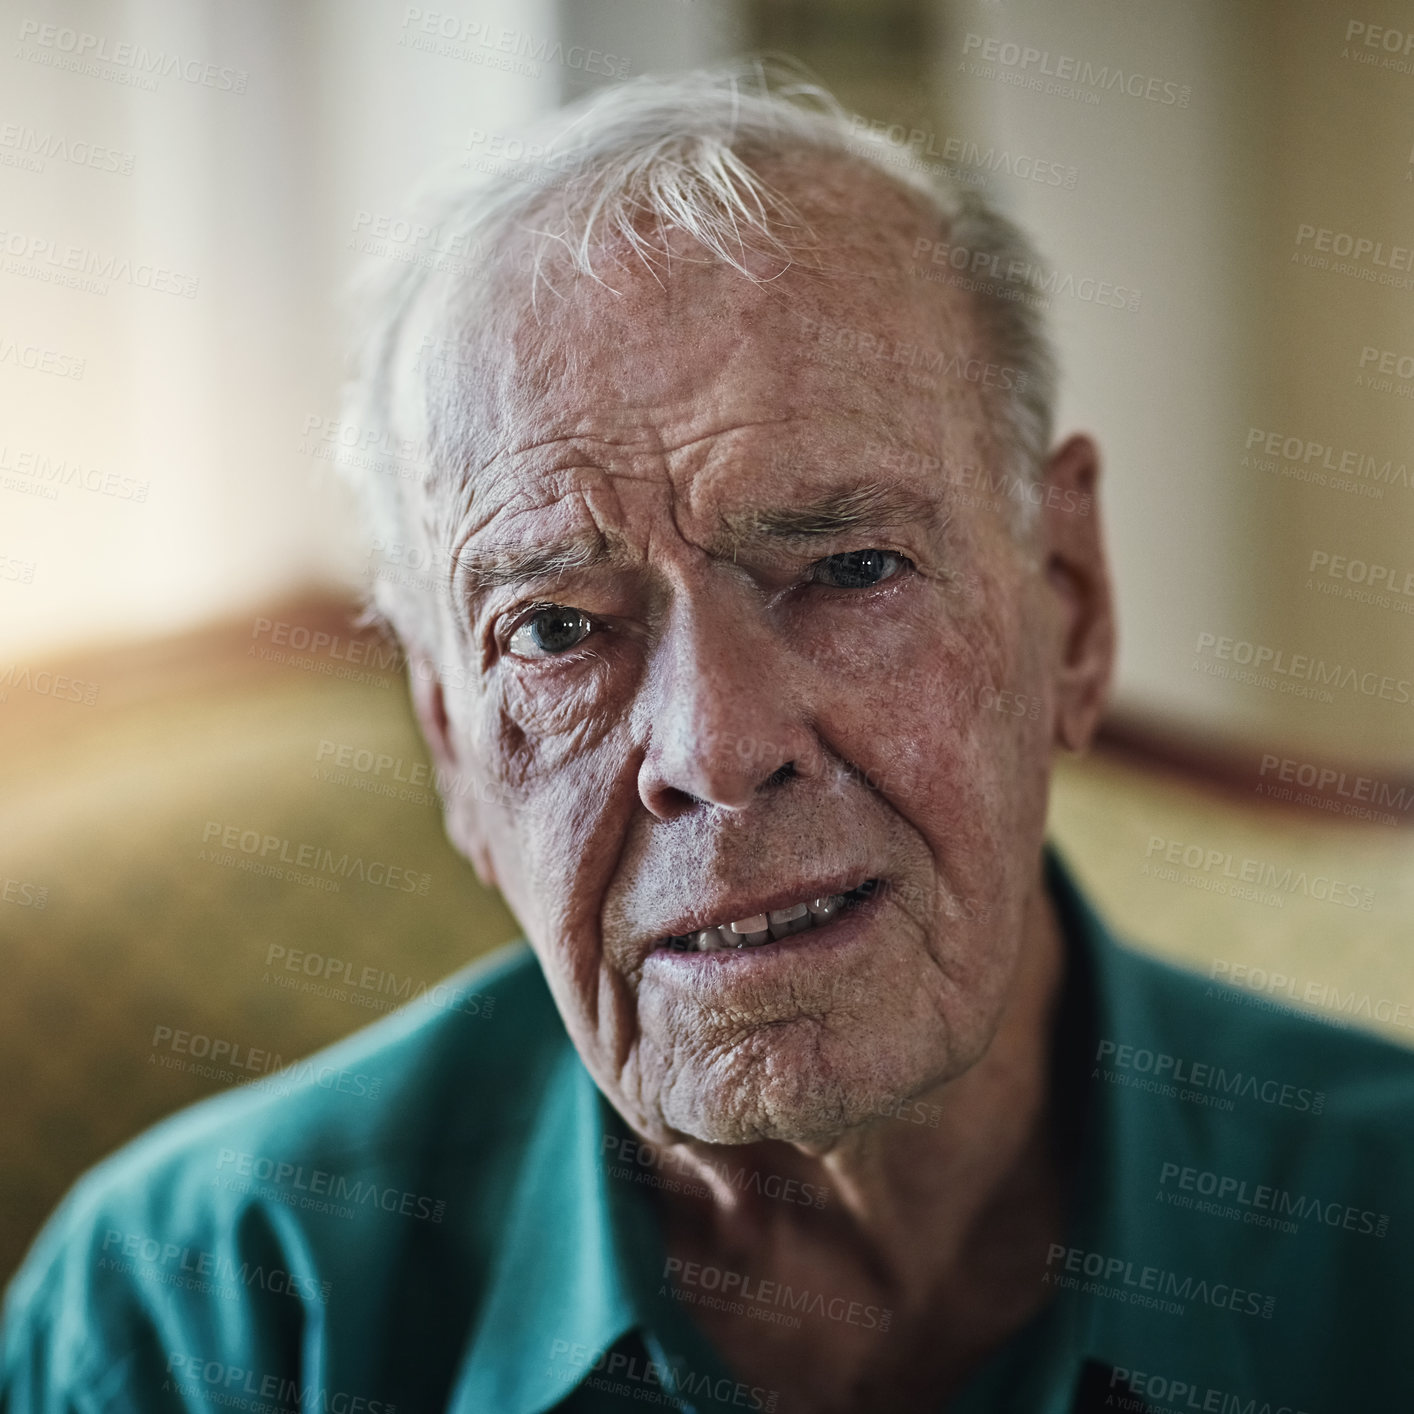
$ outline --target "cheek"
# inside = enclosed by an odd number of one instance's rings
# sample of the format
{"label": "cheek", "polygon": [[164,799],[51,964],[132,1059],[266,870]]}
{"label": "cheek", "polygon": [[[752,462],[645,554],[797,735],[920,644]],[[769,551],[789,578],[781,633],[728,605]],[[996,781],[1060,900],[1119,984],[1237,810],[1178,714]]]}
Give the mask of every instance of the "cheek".
{"label": "cheek", "polygon": [[476,714],[483,724],[477,745],[485,760],[510,783],[527,785],[559,775],[567,764],[595,749],[609,732],[623,708],[625,677],[621,664],[592,659],[574,667],[549,670],[500,668]]}
{"label": "cheek", "polygon": [[818,713],[821,734],[834,753],[864,772],[866,783],[890,797],[906,800],[935,780],[945,784],[963,816],[979,790],[1002,778],[1019,753],[1017,705],[1025,700],[1014,663],[1018,629],[1015,615],[1005,613],[1006,601],[997,584],[972,575],[965,590],[929,585],[883,612],[833,617],[812,640],[810,662],[823,686]]}
{"label": "cheek", "polygon": [[901,613],[875,616],[866,628],[837,631],[833,644],[821,640],[813,657],[825,683],[816,725],[831,754],[849,763],[925,841],[953,902],[989,912],[1001,902],[1044,827],[1044,790],[1033,789],[1048,756],[1036,700],[1036,669],[1024,652],[1022,597],[1000,580],[972,574],[965,592],[946,590],[920,596]]}
{"label": "cheek", "polygon": [[602,956],[600,909],[637,796],[630,755],[621,738],[598,713],[579,713],[569,696],[554,699],[515,685],[487,690],[471,707],[464,739],[487,781],[489,802],[478,813],[504,895],[542,957],[556,993],[575,994],[582,1009],[588,991],[597,989]]}

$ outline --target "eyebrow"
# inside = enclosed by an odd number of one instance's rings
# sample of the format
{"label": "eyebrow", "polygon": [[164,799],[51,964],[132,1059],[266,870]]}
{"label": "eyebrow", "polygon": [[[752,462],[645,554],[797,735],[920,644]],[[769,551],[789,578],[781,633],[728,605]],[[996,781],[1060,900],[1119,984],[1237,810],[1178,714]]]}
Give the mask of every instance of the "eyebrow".
{"label": "eyebrow", "polygon": [[[949,518],[935,500],[908,488],[876,482],[866,482],[830,492],[799,506],[756,508],[731,513],[720,518],[719,552],[734,557],[751,539],[780,540],[827,538],[856,529],[902,525],[921,525],[936,535]],[[546,544],[496,548],[481,552],[465,549],[458,558],[469,598],[475,600],[496,589],[553,579],[582,569],[627,562],[627,556],[598,530]]]}
{"label": "eyebrow", "polygon": [[463,550],[456,560],[464,575],[467,595],[478,598],[495,589],[547,579],[612,561],[614,557],[604,537],[597,532],[548,544],[519,547],[503,547],[487,552]]}
{"label": "eyebrow", "polygon": [[876,482],[865,482],[826,494],[804,505],[738,512],[722,519],[726,543],[733,548],[752,538],[783,539],[831,537],[853,529],[921,523],[935,533],[947,519],[936,501],[906,487]]}

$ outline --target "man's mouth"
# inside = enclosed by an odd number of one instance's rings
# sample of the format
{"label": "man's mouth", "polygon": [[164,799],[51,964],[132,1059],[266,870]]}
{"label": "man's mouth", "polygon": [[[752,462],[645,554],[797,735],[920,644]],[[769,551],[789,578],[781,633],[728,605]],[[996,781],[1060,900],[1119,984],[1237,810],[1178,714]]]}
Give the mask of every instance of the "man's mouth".
{"label": "man's mouth", "polygon": [[777,940],[824,926],[836,917],[874,895],[880,885],[880,879],[871,877],[846,892],[817,898],[804,899],[782,908],[736,920],[723,921],[686,933],[667,936],[660,941],[658,947],[681,952],[707,952],[768,946]]}

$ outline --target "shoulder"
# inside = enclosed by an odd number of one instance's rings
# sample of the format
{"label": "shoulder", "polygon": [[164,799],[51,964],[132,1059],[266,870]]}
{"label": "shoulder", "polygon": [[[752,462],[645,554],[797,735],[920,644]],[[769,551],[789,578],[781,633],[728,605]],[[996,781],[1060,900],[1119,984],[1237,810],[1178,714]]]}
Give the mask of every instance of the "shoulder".
{"label": "shoulder", "polygon": [[[1414,1051],[1355,1026],[1339,1024],[1229,984],[1113,943],[1109,961],[1118,991],[1125,995],[1123,1037],[1111,1037],[1116,1055],[1121,1042],[1128,1042],[1127,1063],[1204,1086],[1223,1084],[1276,1096],[1275,1107],[1357,1124],[1387,1116],[1414,1117]],[[1287,1086],[1304,1093],[1282,1095]]]}
{"label": "shoulder", "polygon": [[[1113,1093],[1129,1097],[1130,1133],[1142,1158],[1135,1181],[1167,1193],[1170,1188],[1240,1210],[1242,1238],[1227,1234],[1238,1245],[1264,1244],[1272,1234],[1305,1234],[1300,1245],[1320,1240],[1323,1260],[1356,1260],[1368,1274],[1414,1261],[1414,1211],[1408,1177],[1414,1170],[1414,1052],[1372,1034],[1265,1003],[1243,990],[1117,947],[1113,960],[1126,1003],[1108,1034],[1102,1029],[1096,1048],[1096,1069]],[[1204,1229],[1212,1237],[1225,1228],[1221,1222]]]}
{"label": "shoulder", "polygon": [[[1102,1225],[1104,1247],[1156,1274],[1157,1290],[1186,1315],[1180,1335],[1167,1335],[1161,1355],[1199,1370],[1243,1362],[1272,1386],[1300,1392],[1306,1408],[1406,1407],[1402,1376],[1387,1358],[1407,1328],[1410,1311],[1407,1275],[1414,1251],[1414,1052],[1372,1034],[1312,1017],[1108,941],[1100,949],[1100,1017],[1089,1069],[1103,1099],[1112,1206]],[[1320,1324],[1321,1342],[1292,1342],[1292,1330]],[[1135,1318],[1124,1339],[1148,1341]]]}
{"label": "shoulder", "polygon": [[525,945],[517,943],[451,978],[382,1020],[284,1071],[196,1105],[155,1126],[82,1177],[49,1220],[7,1293],[0,1398],[40,1379],[82,1389],[119,1377],[117,1367],[141,1359],[149,1372],[185,1358],[184,1352],[231,1355],[232,1316],[250,1359],[258,1362],[263,1324],[272,1347],[281,1342],[292,1317],[321,1309],[331,1287],[393,1269],[421,1232],[435,1231],[448,1260],[475,1267],[542,1093],[573,1055],[537,963]]}

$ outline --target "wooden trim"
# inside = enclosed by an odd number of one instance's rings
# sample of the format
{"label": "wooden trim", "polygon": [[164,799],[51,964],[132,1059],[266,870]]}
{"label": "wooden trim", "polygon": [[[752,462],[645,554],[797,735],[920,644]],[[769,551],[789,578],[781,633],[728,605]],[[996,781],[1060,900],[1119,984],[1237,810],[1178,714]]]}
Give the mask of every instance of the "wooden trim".
{"label": "wooden trim", "polygon": [[1246,806],[1280,811],[1308,822],[1317,814],[1334,823],[1373,823],[1396,827],[1414,826],[1414,776],[1404,769],[1384,769],[1366,762],[1318,760],[1296,748],[1258,749],[1219,743],[1125,713],[1105,720],[1097,735],[1096,752],[1141,769],[1160,772],[1216,791]]}

